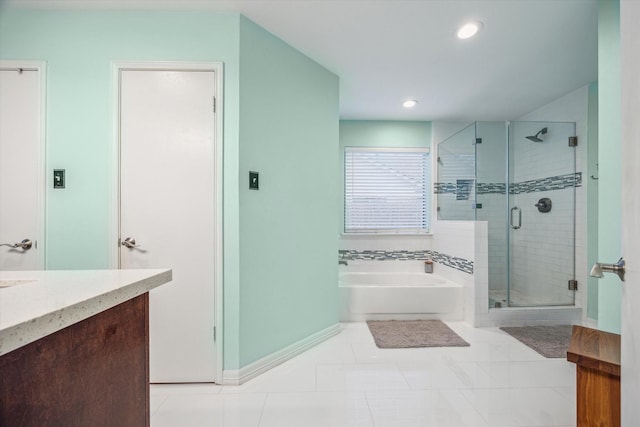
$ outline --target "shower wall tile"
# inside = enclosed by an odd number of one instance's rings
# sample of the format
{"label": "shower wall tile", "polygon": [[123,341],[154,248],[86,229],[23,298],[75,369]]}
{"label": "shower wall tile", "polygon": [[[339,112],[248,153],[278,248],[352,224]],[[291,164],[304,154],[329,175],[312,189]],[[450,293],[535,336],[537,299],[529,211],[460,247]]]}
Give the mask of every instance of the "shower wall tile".
{"label": "shower wall tile", "polygon": [[582,173],[580,172],[540,178],[527,181],[517,182],[511,185],[509,189],[509,194],[517,194],[548,191],[559,190],[567,188],[578,187],[582,185]]}
{"label": "shower wall tile", "polygon": [[[527,293],[534,293],[539,296],[544,296],[548,304],[573,304],[573,291],[567,290],[567,282],[574,278],[575,261],[574,256],[575,243],[574,238],[574,188],[567,189],[544,193],[526,193],[515,196],[513,203],[522,209],[522,228],[512,231],[512,288]],[[540,213],[534,205],[540,197],[551,197],[553,202],[553,207],[550,213]]]}
{"label": "shower wall tile", "polygon": [[457,189],[456,183],[452,182],[436,182],[433,184],[434,188],[434,194],[455,194]]}
{"label": "shower wall tile", "polygon": [[[509,194],[515,194],[559,190],[566,188],[582,186],[582,172],[571,173],[555,176],[549,176],[526,181],[516,182],[512,183],[509,188]],[[476,186],[476,194],[480,195],[487,194],[506,194],[506,183],[490,183],[478,182]],[[461,196],[460,185],[456,183],[446,182],[438,182],[434,184],[434,194],[453,194],[457,196]],[[464,189],[462,196],[468,195],[468,190]]]}
{"label": "shower wall tile", "polygon": [[484,194],[478,196],[478,200],[482,205],[482,209],[477,209],[477,218],[488,223],[487,229],[488,239],[488,256],[489,274],[488,281],[490,289],[503,289],[506,287],[507,261],[507,230],[506,226],[507,216],[507,207],[504,195],[498,194]]}
{"label": "shower wall tile", "polygon": [[475,145],[477,158],[477,178],[479,182],[486,183],[504,183],[505,181],[507,153],[505,146],[507,128],[505,122],[476,122],[478,136],[483,142]]}
{"label": "shower wall tile", "polygon": [[451,254],[464,259],[473,260],[475,255],[473,242],[475,226],[475,221],[436,221],[434,224],[433,249],[442,253]]}
{"label": "shower wall tile", "polygon": [[465,320],[471,324],[475,324],[476,315],[488,312],[488,306],[487,302],[488,298],[489,278],[489,260],[490,250],[488,245],[489,231],[489,221],[476,221],[474,241],[475,253],[475,261],[473,289],[469,292],[465,301]]}
{"label": "shower wall tile", "polygon": [[482,194],[506,194],[506,185],[504,182],[490,183],[479,182],[477,185],[477,194],[481,195]]}
{"label": "shower wall tile", "polygon": [[487,221],[436,221],[434,225],[434,232],[433,247],[434,251],[450,254],[466,259],[473,260],[473,274],[467,274],[446,265],[437,265],[436,273],[463,286],[464,312],[464,320],[474,325],[478,307],[482,310],[482,305],[478,301],[483,299],[485,308],[487,306],[488,268],[488,251],[487,244],[489,233]]}
{"label": "shower wall tile", "polygon": [[438,194],[437,218],[441,220],[461,220],[466,221],[475,219],[475,202],[472,197],[470,200],[458,200],[455,192],[452,193]]}

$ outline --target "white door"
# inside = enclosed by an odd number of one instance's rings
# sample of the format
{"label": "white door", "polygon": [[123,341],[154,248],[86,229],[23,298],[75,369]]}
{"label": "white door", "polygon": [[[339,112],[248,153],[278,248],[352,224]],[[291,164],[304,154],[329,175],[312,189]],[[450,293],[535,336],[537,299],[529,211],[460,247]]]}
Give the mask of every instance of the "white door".
{"label": "white door", "polygon": [[621,370],[622,402],[622,423],[624,427],[637,425],[640,418],[640,346],[640,194],[638,190],[640,183],[640,120],[640,68],[640,33],[637,29],[637,21],[640,17],[640,2],[633,0],[622,0],[620,18],[621,18],[622,98],[622,211],[622,252],[626,261],[626,277],[622,289],[622,322],[621,326],[622,348]]}
{"label": "white door", "polygon": [[[214,313],[214,147],[215,123],[214,103],[216,76],[213,71],[120,70],[120,267],[124,269],[137,268],[172,268],[173,282],[150,292],[150,374],[152,382],[215,382]],[[127,238],[135,239],[135,247],[128,248]]]}
{"label": "white door", "polygon": [[35,270],[42,269],[44,265],[43,249],[44,187],[44,174],[41,100],[42,94],[40,68],[28,64],[23,65],[0,62],[0,245],[0,270]]}

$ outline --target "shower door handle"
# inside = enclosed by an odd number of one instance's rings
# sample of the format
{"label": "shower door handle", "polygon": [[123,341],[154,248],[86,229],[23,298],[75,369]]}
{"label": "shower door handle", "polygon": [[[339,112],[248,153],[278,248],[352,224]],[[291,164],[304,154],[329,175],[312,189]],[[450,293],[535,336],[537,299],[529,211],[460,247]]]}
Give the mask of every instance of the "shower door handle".
{"label": "shower door handle", "polygon": [[[517,229],[521,228],[522,218],[522,212],[520,208],[518,207],[512,207],[510,211],[510,225],[512,229]],[[517,212],[517,225],[515,224],[514,219],[514,212]]]}

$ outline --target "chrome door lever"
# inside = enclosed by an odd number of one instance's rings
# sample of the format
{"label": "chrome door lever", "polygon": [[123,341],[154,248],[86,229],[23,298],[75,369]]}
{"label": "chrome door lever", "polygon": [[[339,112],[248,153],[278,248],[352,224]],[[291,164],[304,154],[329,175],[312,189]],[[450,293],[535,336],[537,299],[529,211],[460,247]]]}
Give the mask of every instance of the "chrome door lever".
{"label": "chrome door lever", "polygon": [[135,239],[130,237],[126,237],[121,243],[121,245],[125,247],[130,249],[139,247],[141,245],[137,245]]}
{"label": "chrome door lever", "polygon": [[604,272],[608,272],[617,274],[619,276],[620,280],[624,282],[625,270],[625,260],[621,257],[616,264],[607,264],[598,262],[594,264],[590,272],[590,276],[598,278],[604,278]]}
{"label": "chrome door lever", "polygon": [[13,248],[19,248],[25,250],[23,251],[29,250],[33,246],[33,242],[29,239],[25,239],[21,241],[22,242],[12,244],[8,243],[4,243],[0,244],[0,246],[7,246]]}

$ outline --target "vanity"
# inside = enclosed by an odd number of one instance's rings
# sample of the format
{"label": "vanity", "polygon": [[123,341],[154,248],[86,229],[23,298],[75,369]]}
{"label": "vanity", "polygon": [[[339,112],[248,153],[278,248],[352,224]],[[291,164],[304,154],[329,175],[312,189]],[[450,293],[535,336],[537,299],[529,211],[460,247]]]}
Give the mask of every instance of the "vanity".
{"label": "vanity", "polygon": [[576,364],[577,418],[577,426],[621,427],[621,386],[620,382],[621,370],[621,339],[620,335],[580,326],[574,324],[570,344],[567,354],[567,360]]}
{"label": "vanity", "polygon": [[0,272],[0,426],[149,426],[149,299],[147,292],[172,280],[172,270],[151,270],[21,271]]}

